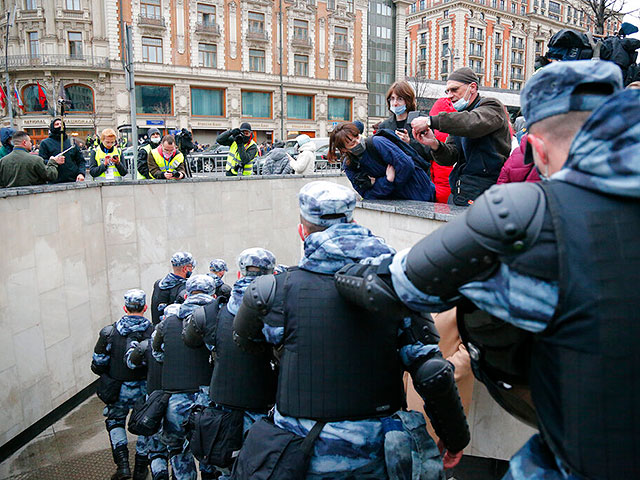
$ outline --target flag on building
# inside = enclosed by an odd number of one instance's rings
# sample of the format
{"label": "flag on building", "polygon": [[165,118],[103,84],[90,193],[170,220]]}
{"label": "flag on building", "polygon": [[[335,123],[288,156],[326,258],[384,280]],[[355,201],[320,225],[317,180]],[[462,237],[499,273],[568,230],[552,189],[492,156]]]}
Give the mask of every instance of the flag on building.
{"label": "flag on building", "polygon": [[38,91],[38,100],[41,107],[44,111],[46,105],[47,99],[46,94],[44,90],[39,83],[37,83]]}
{"label": "flag on building", "polygon": [[0,104],[3,109],[6,107],[7,103],[7,98],[3,87],[0,86]]}
{"label": "flag on building", "polygon": [[17,87],[18,86],[14,84],[14,95],[16,99],[18,108],[19,108],[24,112],[25,109],[24,106],[23,102],[19,94]]}

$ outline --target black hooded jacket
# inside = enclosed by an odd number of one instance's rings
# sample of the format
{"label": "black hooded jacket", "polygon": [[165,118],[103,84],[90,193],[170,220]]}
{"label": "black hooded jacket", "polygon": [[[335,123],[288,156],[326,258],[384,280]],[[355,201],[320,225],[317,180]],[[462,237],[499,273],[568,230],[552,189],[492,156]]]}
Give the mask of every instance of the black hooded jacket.
{"label": "black hooded jacket", "polygon": [[[86,175],[86,162],[79,148],[76,146],[64,154],[66,162],[58,167],[58,177],[55,183],[71,182],[75,182],[78,174]],[[55,135],[53,131],[53,125],[55,121],[61,119],[57,118],[50,123],[49,132],[49,137],[41,142],[39,149],[39,154],[47,163],[51,156],[56,156],[71,146],[71,143],[66,134],[67,133],[63,133],[63,148],[61,149],[60,135]]]}

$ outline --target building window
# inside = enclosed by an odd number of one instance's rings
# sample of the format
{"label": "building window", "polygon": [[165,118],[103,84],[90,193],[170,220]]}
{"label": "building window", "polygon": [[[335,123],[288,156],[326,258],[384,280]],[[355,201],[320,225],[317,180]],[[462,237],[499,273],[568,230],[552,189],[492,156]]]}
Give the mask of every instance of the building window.
{"label": "building window", "polygon": [[449,55],[450,52],[449,45],[448,43],[444,43],[443,45],[442,43],[442,56],[446,56]]}
{"label": "building window", "polygon": [[264,14],[252,12],[249,12],[249,32],[254,33],[264,33],[265,29],[265,25]]}
{"label": "building window", "polygon": [[312,96],[292,94],[287,94],[287,116],[292,119],[309,120],[313,120],[314,114],[314,97]]}
{"label": "building window", "polygon": [[298,39],[305,40],[308,38],[308,22],[303,20],[299,20],[295,19],[294,22],[294,37]]}
{"label": "building window", "polygon": [[515,14],[517,10],[515,9],[517,9],[517,5],[512,0],[511,5],[511,13],[514,13]]}
{"label": "building window", "polygon": [[505,10],[505,0],[500,0],[500,9]]}
{"label": "building window", "polygon": [[81,58],[83,54],[82,45],[82,33],[78,32],[68,32],[69,54],[71,58]]}
{"label": "building window", "polygon": [[201,88],[191,87],[191,114],[199,116],[224,116],[224,99],[225,97],[223,89],[217,89]]}
{"label": "building window", "polygon": [[328,121],[351,121],[351,112],[352,98],[328,97]]}
{"label": "building window", "polygon": [[249,70],[255,72],[265,72],[265,50],[249,49]]}
{"label": "building window", "polygon": [[493,87],[496,88],[500,88],[500,80],[499,78],[495,78],[493,82]]}
{"label": "building window", "polygon": [[309,57],[306,55],[302,55],[294,54],[294,71],[296,76],[303,76],[307,77],[309,74]]}
{"label": "building window", "polygon": [[162,38],[142,37],[142,54],[143,62],[150,63],[163,63],[163,59]]}
{"label": "building window", "polygon": [[212,68],[217,68],[217,46],[213,44],[206,44],[200,43],[198,48],[199,58],[199,64],[201,67]]}
{"label": "building window", "polygon": [[[29,113],[36,112],[45,112],[49,110],[48,102],[46,98],[44,100],[44,107],[41,105],[40,100],[39,92],[37,84],[31,84],[23,87],[22,92],[22,97],[25,109],[25,112]],[[44,91],[44,87],[40,86]]]}
{"label": "building window", "polygon": [[70,10],[77,11],[81,10],[80,1],[81,0],[66,0],[65,4],[66,8],[66,10]]}
{"label": "building window", "polygon": [[197,4],[198,22],[204,26],[212,26],[216,25],[216,7],[212,5],[204,4]]}
{"label": "building window", "polygon": [[352,0],[347,0],[347,11],[350,13],[354,13],[354,1]]}
{"label": "building window", "polygon": [[522,5],[521,8],[521,15],[523,15],[523,17],[526,13],[526,6]]}
{"label": "building window", "polygon": [[37,0],[25,0],[25,9],[28,10],[36,10],[37,8]]}
{"label": "building window", "polygon": [[345,27],[340,27],[336,26],[334,32],[334,43],[338,45],[344,45],[344,46],[348,45],[348,29]]}
{"label": "building window", "polygon": [[449,28],[448,26],[444,26],[442,30],[442,40],[448,40],[449,38]]}
{"label": "building window", "polygon": [[492,0],[492,8],[497,8],[497,0]]}
{"label": "building window", "polygon": [[32,57],[35,57],[39,55],[39,36],[38,32],[28,32],[29,52]]}
{"label": "building window", "polygon": [[442,60],[442,62],[441,73],[444,74],[448,73],[448,60],[444,59],[446,60]]}
{"label": "building window", "polygon": [[328,0],[327,7],[328,10],[335,10],[336,4],[336,0]]}
{"label": "building window", "polygon": [[93,90],[88,86],[80,84],[72,84],[64,87],[66,95],[70,102],[68,109],[68,113],[94,113],[94,99]]}
{"label": "building window", "polygon": [[549,12],[555,13],[556,14],[560,14],[561,12],[561,8],[560,4],[554,1],[549,1]]}
{"label": "building window", "polygon": [[247,117],[268,118],[272,118],[271,108],[272,106],[272,94],[268,92],[242,91],[241,98],[242,96],[242,116]]}
{"label": "building window", "polygon": [[348,62],[344,60],[335,60],[335,79],[338,80],[348,80]]}
{"label": "building window", "polygon": [[161,0],[141,0],[141,5],[140,16],[147,18],[157,19],[161,18]]}
{"label": "building window", "polygon": [[446,10],[444,10],[443,14],[443,18],[448,18],[448,9]]}
{"label": "building window", "polygon": [[173,105],[172,86],[150,85],[136,85],[136,107],[137,113],[142,114],[169,115],[173,115]]}

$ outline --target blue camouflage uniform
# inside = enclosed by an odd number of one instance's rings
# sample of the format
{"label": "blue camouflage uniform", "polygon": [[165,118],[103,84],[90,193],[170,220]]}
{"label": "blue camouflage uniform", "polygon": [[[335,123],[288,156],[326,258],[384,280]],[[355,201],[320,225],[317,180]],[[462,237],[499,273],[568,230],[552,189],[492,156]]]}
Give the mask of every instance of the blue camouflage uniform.
{"label": "blue camouflage uniform", "polygon": [[[208,393],[209,385],[201,385],[198,392],[192,393],[173,393],[170,397],[160,436],[160,440],[168,449],[171,455],[170,460],[173,472],[177,480],[196,480],[197,476],[195,461],[185,442],[186,435],[185,424],[193,406],[198,405],[208,406],[210,402]],[[210,303],[214,300],[212,294],[214,290],[214,284],[212,278],[207,275],[195,275],[188,279],[185,286],[188,295],[184,303],[179,306],[177,317],[182,320],[189,316],[196,308]],[[213,475],[215,468],[200,462],[200,472],[204,475]],[[154,350],[153,355],[158,362],[164,362],[164,354],[161,347],[160,351]],[[160,334],[162,322],[154,331],[153,336]]]}
{"label": "blue camouflage uniform", "polygon": [[[614,91],[622,88],[622,79],[618,69],[610,62],[575,61],[555,63],[540,70],[525,87],[522,94],[523,111],[529,126],[548,117],[578,110],[594,111],[574,138],[565,165],[547,179],[542,171],[542,179],[568,183],[593,191],[624,198],[640,199],[640,92],[633,90],[620,91],[606,98],[595,95],[583,97],[581,105],[571,98],[572,87],[584,81],[615,85]],[[509,259],[499,258],[502,262],[494,274],[485,280],[469,282],[458,289],[460,294],[468,299],[480,309],[529,332],[542,333],[553,319],[559,306],[559,282],[521,274],[509,265]],[[555,456],[539,433],[535,434],[511,459],[509,471],[504,478],[510,480],[546,479],[551,480],[577,480],[581,477],[570,472],[559,457]],[[407,250],[397,253],[390,267],[394,289],[401,300],[413,310],[434,312],[448,309],[456,301],[444,302],[438,297],[425,294],[413,285],[406,274]]]}
{"label": "blue camouflage uniform", "polygon": [[[259,276],[273,272],[276,265],[276,259],[272,252],[263,248],[255,247],[246,249],[237,257],[237,264],[242,276],[233,285],[230,299],[226,306],[228,310],[232,315],[236,314],[242,302],[243,296],[248,286]],[[243,430],[245,434],[254,423],[266,415],[256,412],[244,411],[244,419]],[[218,469],[224,473],[219,480],[229,479],[230,469]],[[205,342],[208,349],[213,352],[215,351],[215,346]],[[256,267],[259,271],[250,271],[247,267]],[[223,410],[227,410],[226,406],[220,405],[216,406]],[[225,263],[224,265],[224,271],[228,271]],[[215,403],[215,398],[211,398],[211,402]],[[222,271],[222,268],[218,268],[217,271]]]}
{"label": "blue camouflage uniform", "polygon": [[[327,422],[314,445],[307,480],[361,478],[381,479],[386,478],[399,479],[410,478],[413,467],[414,478],[431,479],[443,478],[443,468],[436,445],[427,433],[424,417],[418,412],[398,412],[391,416],[349,421]],[[300,269],[323,274],[332,274],[351,262],[370,257],[376,257],[368,261],[375,263],[393,254],[395,250],[365,227],[351,223],[355,206],[355,195],[350,189],[334,183],[320,181],[309,183],[302,188],[299,195],[301,216],[312,224],[329,228],[308,235],[304,241],[304,255],[298,265]],[[274,423],[284,429],[305,437],[311,430],[316,422],[310,419],[296,418],[282,415],[275,404]],[[399,352],[403,364],[406,368],[418,358],[438,351],[438,345],[416,344],[403,344]],[[284,342],[284,318],[264,318],[263,334],[267,342],[280,347]],[[411,319],[407,317],[403,326],[408,329]],[[405,329],[401,328],[397,333],[400,338]],[[342,214],[342,218],[335,218],[334,214]]]}
{"label": "blue camouflage uniform", "polygon": [[[125,428],[127,415],[137,400],[146,395],[146,380],[130,381],[122,383],[118,400],[114,403],[105,406],[103,413],[112,448],[113,449],[127,445],[127,437]],[[140,315],[125,315],[115,323],[115,327],[120,335],[126,336],[133,332],[143,332],[150,327],[151,321]],[[126,307],[131,310],[136,311],[142,310],[146,304],[146,296],[143,290],[135,289],[127,292],[124,297]],[[104,367],[108,366],[111,361],[111,344],[106,346],[107,354],[93,353],[93,364]],[[136,445],[136,453],[145,456],[148,452],[148,437],[139,436]]]}

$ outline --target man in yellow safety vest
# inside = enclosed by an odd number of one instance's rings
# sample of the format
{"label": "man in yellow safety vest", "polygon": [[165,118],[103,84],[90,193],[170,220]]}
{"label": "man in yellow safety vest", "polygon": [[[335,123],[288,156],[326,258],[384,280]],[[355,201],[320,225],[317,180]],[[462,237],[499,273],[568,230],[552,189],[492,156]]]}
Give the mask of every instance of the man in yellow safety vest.
{"label": "man in yellow safety vest", "polygon": [[147,161],[149,169],[150,176],[155,179],[182,179],[186,177],[185,161],[185,157],[177,148],[174,135],[166,135],[162,140],[160,145],[149,153]]}
{"label": "man in yellow safety vest", "polygon": [[255,159],[258,155],[258,147],[252,137],[253,132],[250,123],[244,122],[237,128],[226,131],[218,136],[216,142],[221,145],[226,145],[230,147],[225,168],[227,176],[247,176],[253,174],[253,164]]}

